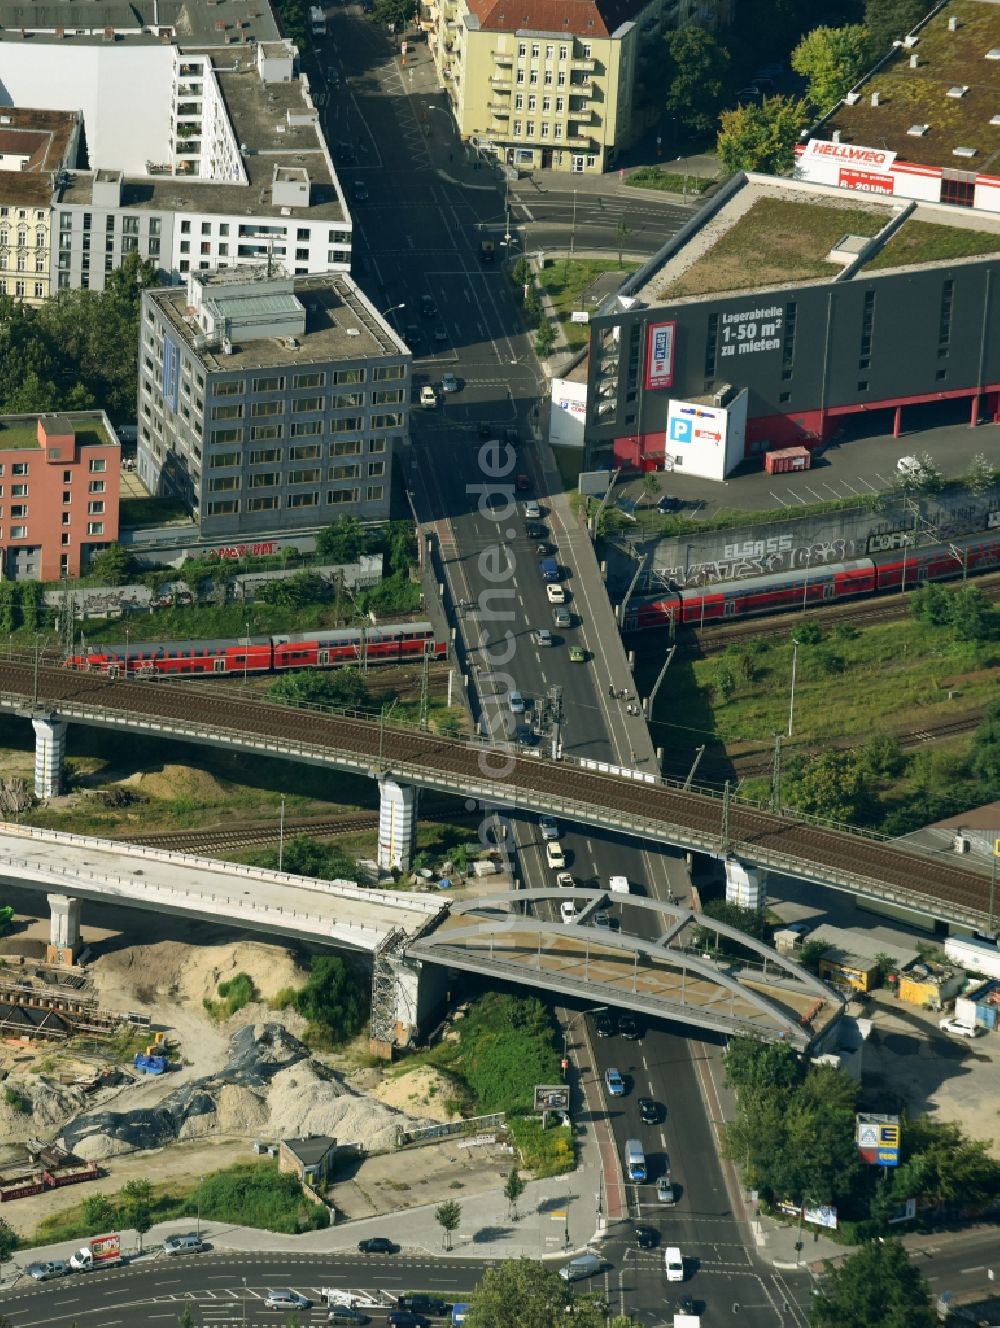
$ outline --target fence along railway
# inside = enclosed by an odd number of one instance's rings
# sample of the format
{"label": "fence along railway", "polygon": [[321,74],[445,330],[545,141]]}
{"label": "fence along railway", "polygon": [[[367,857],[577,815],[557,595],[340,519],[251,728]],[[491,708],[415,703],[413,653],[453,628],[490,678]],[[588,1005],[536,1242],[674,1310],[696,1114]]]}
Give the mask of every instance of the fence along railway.
{"label": "fence along railway", "polygon": [[354,771],[382,780],[383,796],[387,785],[418,787],[475,798],[485,809],[548,812],[575,822],[755,865],[978,928],[992,927],[993,904],[989,877],[938,854],[925,854],[875,836],[762,809],[738,800],[682,790],[648,773],[519,755],[508,747],[445,738],[382,721],[281,706],[185,684],[118,680],[27,661],[0,661],[0,707],[50,729],[63,722],[79,722]]}

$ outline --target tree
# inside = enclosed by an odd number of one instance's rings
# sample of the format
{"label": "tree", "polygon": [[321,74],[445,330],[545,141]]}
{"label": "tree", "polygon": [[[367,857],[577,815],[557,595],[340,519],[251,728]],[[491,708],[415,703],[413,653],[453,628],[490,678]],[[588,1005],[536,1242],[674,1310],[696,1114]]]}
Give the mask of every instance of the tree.
{"label": "tree", "polygon": [[836,1268],[831,1267],[814,1298],[810,1317],[812,1328],[869,1328],[876,1324],[881,1328],[931,1328],[937,1321],[931,1304],[928,1285],[910,1259],[901,1243],[895,1240],[865,1244]]}
{"label": "tree", "polygon": [[435,1209],[435,1219],[443,1231],[445,1248],[449,1251],[452,1247],[452,1235],[460,1226],[462,1208],[460,1203],[455,1200],[447,1200]]}
{"label": "tree", "polygon": [[958,1204],[971,1208],[995,1198],[1000,1180],[1000,1164],[990,1155],[988,1142],[967,1139],[955,1123],[933,1121],[924,1116],[906,1121],[903,1133],[905,1158],[893,1177],[892,1194],[897,1201],[913,1196],[940,1208]]}
{"label": "tree", "polygon": [[10,1258],[18,1246],[19,1238],[17,1234],[6,1220],[0,1218],[0,1275],[2,1275],[2,1269],[4,1262]]}
{"label": "tree", "polygon": [[790,171],[794,161],[794,149],[807,119],[805,103],[781,97],[766,98],[760,106],[754,104],[722,112],[717,148],[721,163],[730,175],[744,170],[775,174]]}
{"label": "tree", "polygon": [[857,81],[865,67],[868,49],[868,32],[862,25],[851,25],[840,28],[822,26],[814,29],[804,37],[792,53],[791,62],[793,69],[808,81],[807,99],[822,113],[826,113],[840,101]]}
{"label": "tree", "polygon": [[520,1175],[516,1166],[513,1166],[507,1176],[504,1189],[504,1194],[508,1202],[510,1213],[512,1220],[517,1221],[517,1202],[524,1191],[526,1183]]}
{"label": "tree", "polygon": [[[713,899],[704,904],[702,911],[704,915],[757,939],[761,939],[763,932],[762,916],[755,910],[721,899]],[[717,933],[709,927],[698,927],[696,934],[696,942],[699,947],[716,947],[721,953],[739,957],[756,957],[756,953],[732,938]]]}
{"label": "tree", "polygon": [[125,583],[133,568],[133,559],[130,553],[119,544],[113,543],[93,556],[88,567],[88,576],[101,584],[109,586],[117,586]]}
{"label": "tree", "polygon": [[664,72],[667,90],[664,105],[669,116],[689,135],[702,137],[716,129],[720,110],[725,98],[729,61],[728,53],[711,31],[693,24],[688,24],[665,35],[667,58]]}
{"label": "tree", "polygon": [[328,672],[286,674],[275,680],[268,689],[269,698],[294,704],[318,705],[351,710],[369,710],[372,704],[372,699],[362,674],[358,668],[348,667]]}
{"label": "tree", "polygon": [[196,1328],[193,1313],[190,1306],[186,1306],[177,1320],[178,1328]]}
{"label": "tree", "polygon": [[926,583],[913,592],[910,603],[910,610],[913,617],[934,626],[941,626],[950,622],[952,614],[951,592],[944,587],[931,583]]}
{"label": "tree", "polygon": [[100,1231],[104,1229],[112,1229],[116,1226],[118,1219],[118,1210],[106,1194],[97,1194],[86,1197],[83,1202],[83,1217],[85,1225],[92,1231]]}
{"label": "tree", "polygon": [[735,1037],[730,1040],[725,1059],[726,1084],[739,1092],[763,1093],[782,1092],[799,1084],[803,1075],[802,1065],[793,1049],[787,1043],[761,1044],[751,1039]]}
{"label": "tree", "polygon": [[979,586],[966,586],[951,595],[951,623],[955,640],[962,642],[981,642],[989,639],[993,634],[990,606]]}
{"label": "tree", "polygon": [[878,60],[891,51],[893,42],[902,40],[930,10],[935,0],[866,0],[865,11],[865,26],[868,32],[870,59]]}
{"label": "tree", "polygon": [[1000,789],[1000,702],[995,702],[986,712],[974,736],[972,748],[972,768],[975,775],[982,783],[988,794]]}
{"label": "tree", "polygon": [[296,994],[295,1005],[298,1012],[325,1032],[332,1042],[343,1042],[356,1035],[365,1024],[370,1004],[370,987],[365,985],[357,971],[338,956],[316,955],[311,960],[310,975],[304,987]]}
{"label": "tree", "polygon": [[969,491],[975,496],[983,496],[995,483],[997,473],[993,464],[985,454],[980,453],[973,457],[966,472],[964,482]]}
{"label": "tree", "polygon": [[405,30],[406,24],[415,17],[417,10],[416,0],[375,0],[373,11],[373,19],[396,34],[400,34]]}
{"label": "tree", "polygon": [[361,522],[355,517],[345,516],[323,529],[317,534],[315,544],[317,554],[337,564],[349,564],[355,562],[366,547],[366,534]]}
{"label": "tree", "polygon": [[864,768],[869,774],[876,776],[889,777],[899,774],[905,766],[905,756],[898,738],[894,735],[875,733],[861,750],[861,761]]}
{"label": "tree", "polygon": [[[287,839],[282,846],[282,869],[294,875],[306,876],[321,880],[343,879],[354,881],[357,875],[357,865],[344,851],[334,845],[322,843],[303,834],[298,834]],[[252,864],[273,870],[277,869],[278,849],[265,849],[251,857]]]}
{"label": "tree", "polygon": [[[465,1321],[468,1328],[550,1328],[567,1322],[566,1312],[571,1293],[555,1268],[527,1258],[507,1259],[487,1270],[471,1295]],[[572,1328],[603,1328],[606,1320],[600,1301],[590,1296],[572,1297]]]}
{"label": "tree", "polygon": [[868,802],[869,796],[864,769],[853,753],[829,749],[806,762],[798,761],[790,769],[784,795],[789,805],[809,814],[844,823],[854,823],[860,818]]}
{"label": "tree", "polygon": [[536,354],[544,359],[551,351],[555,342],[555,333],[551,321],[547,318],[542,318],[536,331],[534,347]]}

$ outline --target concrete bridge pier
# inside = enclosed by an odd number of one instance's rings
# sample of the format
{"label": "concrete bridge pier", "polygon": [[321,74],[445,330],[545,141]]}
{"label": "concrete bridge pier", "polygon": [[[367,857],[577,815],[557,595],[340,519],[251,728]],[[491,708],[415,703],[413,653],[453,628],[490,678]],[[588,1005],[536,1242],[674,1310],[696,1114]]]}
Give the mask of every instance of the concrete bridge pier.
{"label": "concrete bridge pier", "polygon": [[413,786],[401,784],[391,777],[383,777],[379,779],[380,797],[379,829],[377,859],[379,869],[405,872],[409,870],[415,847],[417,811],[417,791]]}
{"label": "concrete bridge pier", "polygon": [[67,723],[50,716],[40,716],[31,718],[36,740],[34,776],[35,795],[40,799],[48,799],[59,795],[62,788],[62,776],[66,745]]}
{"label": "concrete bridge pier", "polygon": [[766,896],[763,872],[755,866],[747,866],[737,859],[727,857],[725,861],[726,879],[726,902],[756,911],[763,909]]}
{"label": "concrete bridge pier", "polygon": [[80,899],[59,894],[47,894],[50,910],[50,938],[46,956],[47,962],[72,965],[80,949],[80,925],[81,903]]}

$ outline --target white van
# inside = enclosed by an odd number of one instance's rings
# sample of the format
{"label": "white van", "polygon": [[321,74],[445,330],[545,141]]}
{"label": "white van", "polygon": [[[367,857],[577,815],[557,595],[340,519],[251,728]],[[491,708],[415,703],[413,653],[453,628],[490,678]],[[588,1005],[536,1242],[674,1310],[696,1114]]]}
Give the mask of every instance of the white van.
{"label": "white van", "polygon": [[611,893],[628,895],[630,892],[630,886],[627,877],[618,875],[612,875],[609,880],[609,889]]}
{"label": "white van", "polygon": [[678,1247],[667,1247],[664,1254],[665,1269],[668,1282],[684,1282],[684,1267],[682,1254]]}

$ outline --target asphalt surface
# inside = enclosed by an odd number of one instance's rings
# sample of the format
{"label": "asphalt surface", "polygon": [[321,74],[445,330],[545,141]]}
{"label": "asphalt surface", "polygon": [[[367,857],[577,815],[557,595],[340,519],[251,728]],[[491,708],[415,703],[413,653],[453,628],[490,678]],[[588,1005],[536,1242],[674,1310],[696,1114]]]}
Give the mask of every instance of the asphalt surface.
{"label": "asphalt surface", "polygon": [[268,1310],[263,1302],[269,1288],[291,1288],[312,1301],[312,1308],[295,1313],[301,1328],[327,1323],[327,1310],[320,1300],[321,1288],[332,1287],[362,1293],[382,1302],[382,1309],[366,1308],[375,1328],[385,1328],[386,1317],[400,1294],[415,1290],[432,1291],[451,1301],[459,1300],[474,1287],[489,1264],[470,1260],[338,1255],[274,1255],[258,1252],[236,1255],[207,1253],[187,1257],[162,1255],[120,1269],[77,1275],[38,1285],[23,1279],[0,1303],[3,1312],[15,1328],[48,1328],[76,1323],[81,1328],[172,1328],[188,1306],[198,1328],[221,1328],[232,1325],[265,1325],[281,1328],[293,1318],[287,1311]]}

